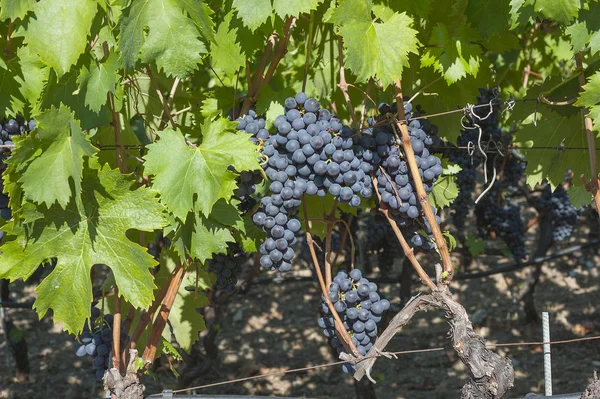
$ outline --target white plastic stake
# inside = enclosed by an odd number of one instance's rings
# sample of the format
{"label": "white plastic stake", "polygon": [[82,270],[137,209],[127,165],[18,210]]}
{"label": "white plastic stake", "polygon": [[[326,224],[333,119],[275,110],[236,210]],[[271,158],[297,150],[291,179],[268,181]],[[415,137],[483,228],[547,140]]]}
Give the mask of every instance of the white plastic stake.
{"label": "white plastic stake", "polygon": [[[552,386],[551,363],[551,345],[547,343],[543,344],[544,364],[544,372],[545,392],[545,396],[552,396]],[[549,312],[542,312],[543,332],[543,342],[550,342]]]}

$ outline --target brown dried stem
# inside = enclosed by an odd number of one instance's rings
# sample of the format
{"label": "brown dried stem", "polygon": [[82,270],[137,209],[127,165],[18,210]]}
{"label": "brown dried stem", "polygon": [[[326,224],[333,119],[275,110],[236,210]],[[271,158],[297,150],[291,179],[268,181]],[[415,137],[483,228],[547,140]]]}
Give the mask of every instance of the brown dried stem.
{"label": "brown dried stem", "polygon": [[401,80],[396,80],[395,87],[396,99],[399,119],[396,123],[401,133],[401,140],[417,193],[419,202],[432,231],[438,250],[440,254],[444,270],[446,274],[444,280],[448,284],[452,279],[454,269],[447,245],[429,202],[427,194],[424,189],[423,184],[416,161],[411,141],[405,121],[406,117],[404,112]]}
{"label": "brown dried stem", "polygon": [[185,273],[185,269],[182,262],[179,261],[173,272],[173,277],[169,285],[161,305],[159,313],[153,325],[148,342],[146,345],[142,358],[145,362],[146,368],[150,367],[155,357],[159,340],[166,325],[168,317]]}
{"label": "brown dried stem", "polygon": [[[586,108],[583,109],[584,122],[586,133],[587,143],[589,155],[590,167],[591,172],[589,190],[594,197],[596,209],[600,216],[600,192],[598,184],[598,173],[595,143],[595,137],[593,131],[593,123],[589,115],[589,110]],[[580,88],[580,91],[586,83],[585,76],[583,69],[582,57],[580,52],[575,53],[576,66],[581,72],[578,77]]]}
{"label": "brown dried stem", "polygon": [[340,77],[338,86],[341,90],[343,94],[345,100],[349,115],[349,125],[352,125],[353,123],[355,112],[349,96],[348,89],[349,86],[346,80],[345,75],[342,38],[338,36],[338,56],[340,67],[340,71],[339,73]]}
{"label": "brown dried stem", "polygon": [[[419,276],[422,282],[424,282],[431,290],[436,290],[436,286],[428,275],[424,270],[414,255],[414,251],[408,244],[396,222],[389,213],[389,209],[381,207],[380,210],[384,215],[388,221],[397,238],[400,243],[405,255],[409,260]],[[377,187],[377,182],[375,177],[372,177],[374,187]],[[375,190],[380,203],[382,204],[379,192]]]}
{"label": "brown dried stem", "polygon": [[[240,114],[241,117],[246,114],[257,100],[263,86],[269,83],[279,63],[286,53],[292,27],[296,19],[293,17],[287,17],[284,23],[283,34],[275,45],[275,34],[269,36],[265,50],[252,79],[248,81],[248,93],[245,98]],[[265,73],[266,66],[270,57],[273,52],[273,57],[269,65],[267,72]],[[248,72],[248,64],[246,67]],[[274,53],[272,48],[275,48]]]}
{"label": "brown dried stem", "polygon": [[324,300],[328,307],[334,319],[336,330],[345,348],[356,357],[360,359],[360,354],[357,349],[348,333],[345,329],[342,322],[329,297],[329,292],[324,280],[320,265],[314,248],[315,244],[312,238],[307,213],[306,200],[303,198],[302,204],[303,206],[305,226],[305,232],[308,245],[315,268],[317,274]]}
{"label": "brown dried stem", "polygon": [[332,265],[330,260],[331,250],[331,242],[333,227],[336,220],[335,215],[337,208],[337,199],[333,203],[332,209],[327,219],[326,241],[325,244],[325,277],[326,287],[330,287],[332,280]]}
{"label": "brown dried stem", "polygon": [[118,287],[115,287],[115,293],[116,297],[115,306],[115,310],[113,316],[113,358],[112,356],[113,367],[121,372],[121,364],[120,360],[121,348],[120,344],[121,328],[121,302],[120,298],[118,294]]}

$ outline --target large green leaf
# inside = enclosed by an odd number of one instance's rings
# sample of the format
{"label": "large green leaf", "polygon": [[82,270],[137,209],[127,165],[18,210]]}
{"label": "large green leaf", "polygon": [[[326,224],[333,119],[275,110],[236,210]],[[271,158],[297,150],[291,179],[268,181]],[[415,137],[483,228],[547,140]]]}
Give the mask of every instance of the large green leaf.
{"label": "large green leaf", "polygon": [[214,67],[222,70],[226,75],[233,76],[245,63],[245,57],[237,40],[237,28],[230,29],[230,24],[232,15],[230,12],[224,19],[219,26],[213,42],[211,46],[210,54]]}
{"label": "large green leaf", "polygon": [[238,11],[238,16],[242,21],[244,25],[253,31],[262,25],[272,14],[272,9],[271,0],[233,0],[232,6]]}
{"label": "large green leaf", "polygon": [[62,322],[68,332],[79,332],[90,313],[90,304],[93,300],[90,272],[93,265],[106,264],[111,268],[121,295],[135,307],[146,308],[151,304],[153,297],[153,278],[148,269],[156,264],[152,256],[146,252],[145,248],[129,240],[124,233],[132,229],[150,231],[164,227],[163,207],[158,203],[155,191],[144,188],[133,189],[134,180],[106,166],[102,170],[86,168],[83,174],[81,201],[72,200],[65,210],[55,205],[48,208],[27,203],[23,211],[24,222],[22,226],[15,222],[8,228],[0,257],[0,277],[12,280],[20,278],[26,279],[45,261],[56,258],[56,268],[37,286],[38,296],[34,306],[41,318],[49,309],[53,309],[55,321]]}
{"label": "large green leaf", "polygon": [[565,25],[572,21],[578,14],[580,8],[581,2],[580,0],[535,0],[534,9],[537,12],[542,14],[543,16],[556,22]]}
{"label": "large green leaf", "polygon": [[419,42],[416,37],[417,31],[411,28],[413,19],[404,13],[395,13],[384,22],[373,22],[371,14],[372,10],[372,2],[365,0],[344,0],[339,2],[339,7],[333,11],[327,21],[340,25],[340,33],[344,40],[347,55],[346,66],[362,81],[366,81],[372,78],[378,78],[384,86],[392,84],[401,77],[403,68],[408,66],[408,53],[416,53]]}
{"label": "large green leaf", "polygon": [[213,120],[207,119],[201,129],[203,141],[196,147],[189,146],[181,133],[169,129],[159,132],[160,140],[148,146],[149,153],[144,157],[146,172],[153,176],[153,186],[161,192],[161,199],[172,213],[183,221],[194,208],[194,198],[198,203],[198,208],[205,215],[209,215],[213,206],[220,197],[229,200],[236,186],[236,175],[227,168],[232,165],[238,171],[259,169],[255,145],[248,139],[250,135],[235,131],[235,124],[224,118]]}
{"label": "large green leaf", "polygon": [[212,41],[214,36],[214,23],[213,12],[209,6],[204,1],[194,0],[176,0],[176,2],[182,10],[186,11],[200,29],[200,33],[209,41]]}
{"label": "large green leaf", "polygon": [[34,0],[0,0],[0,20],[11,19],[11,20],[18,19],[22,19],[27,13],[33,9]]}
{"label": "large green leaf", "polygon": [[479,0],[478,2],[470,1],[467,7],[466,15],[472,25],[480,33],[482,37],[487,39],[494,35],[500,36],[505,30],[510,8],[509,0]]}
{"label": "large green leaf", "polygon": [[3,93],[0,96],[0,117],[13,117],[23,111],[25,103],[25,99],[20,91],[21,88],[19,83],[21,73],[19,65],[16,59],[5,64],[1,58],[0,61],[0,93]]}
{"label": "large green leaf", "polygon": [[594,121],[594,130],[599,131],[600,129],[600,72],[597,72],[588,79],[588,83],[583,86],[584,91],[580,93],[580,95],[575,105],[586,107],[590,109],[589,117]]}
{"label": "large green leaf", "polygon": [[120,66],[119,57],[117,53],[113,52],[105,62],[101,63],[92,60],[89,69],[86,67],[83,68],[78,80],[79,85],[85,89],[85,97],[84,101],[91,111],[95,112],[99,112],[106,103],[108,93],[115,93],[118,77],[117,72]]}
{"label": "large green leaf", "polygon": [[180,6],[181,0],[134,0],[125,13],[121,21],[121,32],[119,38],[119,43],[123,56],[125,69],[133,68],[138,59],[144,63],[155,62],[158,68],[163,70],[167,76],[185,77],[191,74],[202,60],[202,54],[208,52],[203,42],[199,39],[200,33],[196,27],[195,22],[186,16]]}
{"label": "large green leaf", "polygon": [[[541,183],[546,178],[553,188],[563,183],[565,173],[569,168],[576,177],[584,174],[589,180],[590,176],[590,167],[587,146],[586,133],[582,121],[582,116],[580,112],[565,116],[551,111],[547,107],[542,107],[537,113],[537,124],[533,125],[533,113],[523,124],[521,130],[517,132],[516,140],[526,157],[527,165],[527,183],[531,186]],[[581,179],[573,179],[574,188],[582,186]],[[597,139],[594,147],[600,147]],[[600,152],[596,151],[596,157],[600,156]]]}
{"label": "large green leaf", "polygon": [[85,50],[88,41],[87,37],[97,10],[97,3],[93,0],[63,0],[59,2],[52,0],[42,0],[34,5],[35,17],[29,23],[25,35],[25,42],[29,44],[31,52],[38,53],[43,62],[51,66],[56,72],[59,77],[66,73],[77,61],[79,57]]}
{"label": "large green leaf", "polygon": [[74,185],[75,197],[78,198],[82,189],[81,182],[84,158],[93,156],[97,150],[82,133],[79,123],[73,118],[73,113],[63,106],[59,109],[52,109],[38,116],[36,133],[31,139],[36,149],[29,159],[20,160],[27,165],[19,165],[21,174],[19,181],[22,185],[26,198],[38,203],[50,206],[56,202],[64,209],[73,195],[70,184]]}
{"label": "large green leaf", "polygon": [[287,16],[292,16],[297,17],[301,14],[310,12],[312,10],[316,9],[319,4],[323,2],[323,0],[273,0],[273,7],[275,12],[279,17],[283,18]]}

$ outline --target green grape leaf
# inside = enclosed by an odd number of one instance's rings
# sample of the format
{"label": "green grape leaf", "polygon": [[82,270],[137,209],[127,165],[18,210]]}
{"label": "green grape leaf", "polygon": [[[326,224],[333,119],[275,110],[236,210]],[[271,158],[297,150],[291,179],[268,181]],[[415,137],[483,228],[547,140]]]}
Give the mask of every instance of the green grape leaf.
{"label": "green grape leaf", "polygon": [[118,79],[117,72],[120,66],[119,57],[117,53],[113,52],[105,62],[99,63],[92,61],[89,70],[84,66],[78,80],[79,85],[86,88],[84,102],[92,112],[99,112],[107,101],[107,96],[109,92],[115,94],[116,86]]}
{"label": "green grape leaf", "polygon": [[100,170],[84,168],[81,201],[70,201],[66,211],[55,205],[48,208],[27,203],[24,207],[24,222],[22,226],[15,223],[7,230],[0,256],[0,277],[12,280],[19,278],[27,279],[45,261],[56,258],[56,268],[37,286],[38,296],[34,305],[41,319],[51,307],[55,321],[62,322],[67,331],[76,333],[80,331],[90,314],[90,304],[93,300],[90,272],[93,265],[106,264],[112,269],[120,293],[126,301],[139,308],[147,308],[152,302],[154,285],[149,269],[157,264],[145,248],[129,240],[125,233],[131,229],[150,231],[164,227],[163,208],[156,199],[156,192],[142,187],[134,190],[132,179],[106,166]]}
{"label": "green grape leaf", "polygon": [[465,244],[467,247],[470,253],[474,258],[481,254],[485,252],[485,241],[481,238],[475,235],[469,234],[466,238]]}
{"label": "green grape leaf", "polygon": [[565,33],[571,37],[571,41],[572,51],[575,52],[583,51],[586,48],[590,35],[587,29],[585,22],[577,22],[565,29]]}
{"label": "green grape leaf", "polygon": [[174,238],[174,247],[183,259],[187,253],[194,259],[204,262],[215,254],[227,253],[228,243],[236,242],[230,230],[231,226],[223,223],[215,218],[213,214],[208,217],[204,217],[198,212],[190,212],[183,224],[177,223],[178,228]]}
{"label": "green grape leaf", "polygon": [[437,209],[440,209],[450,205],[458,195],[459,189],[456,183],[456,176],[452,175],[442,175],[435,183],[432,191],[429,195],[429,199],[432,206],[433,206]]}
{"label": "green grape leaf", "polygon": [[466,16],[475,29],[479,32],[484,39],[488,39],[493,35],[502,35],[506,28],[506,22],[508,18],[510,5],[509,4],[509,0],[482,0],[475,2],[469,2],[466,11]]}
{"label": "green grape leaf", "polygon": [[598,106],[594,106],[590,107],[590,110],[588,115],[593,121],[594,122],[593,127],[594,131],[598,132],[599,135],[600,133],[600,105],[596,105]]}
{"label": "green grape leaf", "polygon": [[570,23],[578,14],[581,4],[581,0],[536,0],[534,6],[535,12],[540,13],[545,17],[563,25]]}
{"label": "green grape leaf", "polygon": [[59,80],[54,70],[49,70],[49,76],[46,86],[42,92],[40,100],[39,108],[44,109],[48,109],[53,106],[58,108],[63,104],[73,111],[76,119],[80,121],[82,130],[87,130],[93,127],[109,124],[108,111],[106,107],[102,107],[99,112],[91,111],[85,104],[85,99],[87,95],[87,87],[80,88],[77,82],[78,78],[78,73],[73,70],[65,74]]}
{"label": "green grape leaf", "polygon": [[176,1],[181,9],[185,10],[200,29],[200,33],[209,41],[212,41],[214,37],[214,21],[212,17],[213,13],[212,9],[204,1],[190,0],[176,0]]}
{"label": "green grape leaf", "polygon": [[233,76],[245,63],[245,57],[237,40],[237,28],[230,29],[230,24],[232,15],[230,12],[224,19],[219,26],[213,42],[211,44],[211,49],[210,53],[214,68],[221,69],[227,76]]}
{"label": "green grape leaf", "polygon": [[443,234],[442,234],[446,241],[447,242],[449,251],[451,252],[456,248],[457,244],[457,242],[454,236],[448,231],[444,231]]}
{"label": "green grape leaf", "polygon": [[19,64],[21,68],[21,74],[15,78],[20,86],[20,91],[26,101],[32,108],[37,104],[49,76],[50,68],[43,63],[37,55],[30,53],[26,47],[21,47],[18,51]]}
{"label": "green grape leaf", "polygon": [[[546,177],[553,189],[564,182],[564,174],[570,168],[575,176],[583,174],[589,178],[590,174],[589,159],[587,155],[587,150],[580,150],[580,148],[587,148],[586,134],[583,126],[581,113],[579,112],[564,116],[552,111],[546,107],[541,107],[537,114],[537,127],[533,123],[533,114],[523,122],[522,129],[516,133],[516,140],[526,158],[527,164],[526,172],[528,185],[533,186],[541,183]],[[578,187],[582,185],[578,179],[573,179],[573,187]],[[600,148],[599,142],[594,147]],[[533,147],[542,147],[540,148],[527,149]],[[600,152],[596,151],[599,157]]]}
{"label": "green grape leaf", "polygon": [[308,13],[312,10],[316,9],[319,4],[323,2],[323,0],[273,0],[273,7],[276,14],[283,19],[287,16],[297,17],[304,13]]}
{"label": "green grape leaf", "polygon": [[272,9],[271,0],[233,0],[233,6],[238,12],[238,16],[243,22],[244,26],[248,27],[251,31],[255,31],[259,27],[272,15]]}
{"label": "green grape leaf", "polygon": [[250,253],[258,252],[260,244],[264,240],[265,236],[264,232],[257,226],[253,223],[251,216],[243,216],[235,225],[235,229],[233,233],[236,242],[240,244],[243,251]]}
{"label": "green grape leaf", "polygon": [[25,32],[25,42],[29,44],[30,52],[39,54],[42,61],[53,68],[59,77],[65,74],[77,61],[88,43],[87,37],[97,10],[97,2],[93,0],[65,0],[58,2],[51,0],[42,0],[34,5],[35,17],[31,19]]}
{"label": "green grape leaf", "polygon": [[179,0],[137,0],[125,11],[120,23],[119,45],[123,56],[124,65],[127,70],[133,67],[138,59],[143,63],[155,62],[158,69],[164,71],[167,76],[185,77],[191,74],[202,60],[202,55],[208,52],[203,42],[198,38],[199,34],[195,22],[186,16],[177,4]]}
{"label": "green grape leaf", "polygon": [[413,19],[404,13],[400,14],[396,13],[385,22],[372,22],[371,17],[371,3],[360,0],[345,0],[340,2],[339,8],[335,10],[329,18],[329,22],[340,24],[340,33],[344,40],[347,55],[346,66],[362,81],[366,81],[373,77],[379,79],[384,86],[392,84],[401,77],[403,68],[408,66],[408,53],[417,53],[419,41],[416,36],[417,31],[412,29]]}
{"label": "green grape leaf", "polygon": [[[171,341],[173,335],[181,349],[189,353],[193,344],[198,340],[198,332],[202,331],[206,328],[203,317],[195,310],[205,306],[209,303],[208,299],[200,287],[205,286],[210,282],[210,277],[205,270],[200,269],[198,274],[194,273],[187,273],[185,274],[172,306],[169,316],[169,326],[163,330],[162,336],[167,342]],[[159,287],[165,285],[171,273],[175,268],[179,259],[177,255],[172,251],[164,250],[161,254],[161,267],[156,277],[156,283]],[[191,291],[187,289],[198,286],[199,288],[197,292]]]}
{"label": "green grape leaf", "polygon": [[425,67],[432,65],[440,72],[442,72],[447,83],[451,84],[469,75],[477,76],[480,68],[481,60],[480,56],[482,52],[481,48],[476,42],[479,36],[479,33],[464,23],[457,32],[452,32],[447,25],[441,23],[433,28],[429,43],[440,47],[436,48],[431,48],[422,59],[421,65]]}
{"label": "green grape leaf", "polygon": [[580,95],[575,105],[585,107],[591,107],[600,103],[600,72],[597,72],[589,78],[587,83],[582,87],[583,91]]}
{"label": "green grape leaf", "polygon": [[256,147],[249,139],[249,135],[235,130],[235,124],[224,118],[219,118],[213,121],[207,119],[201,127],[203,141],[195,148],[189,146],[181,133],[169,129],[159,132],[160,140],[148,146],[149,153],[144,157],[146,172],[154,177],[152,186],[161,192],[161,199],[167,207],[177,218],[184,220],[194,207],[194,198],[197,198],[199,210],[205,215],[209,215],[213,206],[220,198],[229,199],[237,185],[236,175],[227,168],[232,165],[237,171],[248,170],[256,170],[260,168],[256,152]]}
{"label": "green grape leaf", "polygon": [[16,60],[5,64],[1,58],[0,60],[0,93],[3,93],[0,96],[0,117],[11,117],[22,113],[23,109],[24,109],[25,99],[20,91],[21,87],[19,83],[21,74],[19,66]]}
{"label": "green grape leaf", "polygon": [[78,198],[82,189],[81,183],[84,158],[93,157],[97,150],[83,134],[79,125],[70,110],[63,106],[59,109],[52,109],[36,117],[37,133],[30,138],[35,142],[36,152],[26,161],[27,165],[20,170],[22,175],[19,180],[25,193],[25,197],[39,204],[45,204],[49,207],[56,201],[63,209],[67,206],[73,194],[70,184],[74,184],[76,198]]}
{"label": "green grape leaf", "polygon": [[577,186],[569,188],[567,192],[569,196],[572,205],[576,208],[587,205],[591,203],[593,199],[592,194],[582,185]]}
{"label": "green grape leaf", "polygon": [[0,0],[0,20],[4,20],[9,19],[13,20],[16,19],[23,19],[26,14],[30,11],[33,10],[34,0]]}
{"label": "green grape leaf", "polygon": [[591,52],[591,55],[595,55],[596,53],[600,52],[600,31],[597,31],[592,34],[591,35],[589,39],[589,44]]}

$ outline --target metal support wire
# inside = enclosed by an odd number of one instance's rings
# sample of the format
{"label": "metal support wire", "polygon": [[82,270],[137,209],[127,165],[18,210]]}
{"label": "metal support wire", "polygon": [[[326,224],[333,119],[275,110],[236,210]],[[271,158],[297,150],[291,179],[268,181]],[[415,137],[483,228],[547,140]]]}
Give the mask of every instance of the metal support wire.
{"label": "metal support wire", "polygon": [[522,399],[580,399],[582,394],[581,392],[577,393],[572,393],[564,394],[549,396],[539,396],[533,393],[531,393],[527,395]]}
{"label": "metal support wire", "polygon": [[[204,395],[193,395],[187,394],[181,395],[173,394],[173,390],[163,390],[162,395],[157,395],[147,396],[146,399],[211,399],[263,399],[274,398],[272,397],[261,396],[239,395],[212,395],[208,394]],[[275,399],[299,399],[301,398],[283,397],[275,397]]]}

